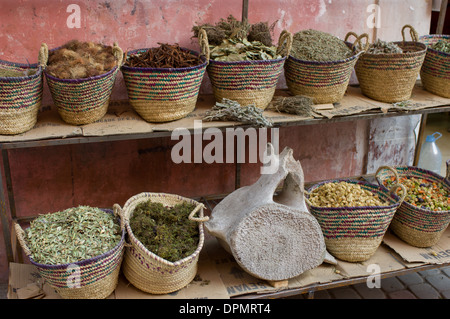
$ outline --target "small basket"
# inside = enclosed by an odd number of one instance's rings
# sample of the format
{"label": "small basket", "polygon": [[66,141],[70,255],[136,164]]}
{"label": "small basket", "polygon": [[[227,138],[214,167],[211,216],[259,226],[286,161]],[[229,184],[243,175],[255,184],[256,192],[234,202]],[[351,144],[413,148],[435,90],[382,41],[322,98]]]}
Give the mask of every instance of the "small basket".
{"label": "small basket", "polygon": [[[181,68],[153,68],[131,67],[124,64],[121,68],[127,89],[130,104],[139,115],[145,120],[149,122],[166,122],[180,119],[185,117],[195,109],[199,91],[208,62],[205,57],[201,56],[203,62],[197,66]],[[128,56],[145,52],[149,49],[140,49],[129,52]],[[180,49],[189,52],[198,56],[198,52],[193,51],[183,48]]]}
{"label": "small basket", "polygon": [[202,52],[209,60],[207,72],[211,82],[216,101],[220,102],[225,98],[238,102],[242,106],[247,106],[252,104],[259,108],[265,110],[272,99],[286,59],[290,51],[292,43],[292,34],[285,30],[280,35],[278,45],[278,53],[284,57],[278,59],[264,60],[240,61],[215,61],[209,59],[209,46],[206,31],[201,29],[199,33],[199,40]]}
{"label": "small basket", "polygon": [[[167,294],[178,290],[189,284],[195,278],[197,271],[197,264],[200,252],[203,247],[204,241],[204,236],[203,223],[210,218],[203,216],[203,211],[204,205],[193,200],[176,195],[160,193],[140,193],[130,198],[125,204],[122,210],[118,204],[114,204],[114,209],[121,216],[126,228],[128,234],[129,242],[125,250],[125,256],[123,264],[123,272],[128,281],[137,288],[145,292],[153,294]],[[166,206],[173,206],[180,203],[187,202],[197,206],[190,214],[189,219],[195,221],[199,222],[199,242],[196,251],[189,256],[175,262],[168,261],[160,257],[147,249],[134,235],[129,225],[129,221],[136,205],[149,200],[163,204]],[[199,211],[199,218],[193,216]]]}
{"label": "small basket", "polygon": [[0,77],[0,134],[9,135],[13,135],[23,133],[33,128],[37,121],[37,115],[41,104],[43,88],[42,66],[39,64],[30,65],[10,62],[0,60],[0,69],[18,71],[22,71],[36,68],[36,72],[34,75],[18,77]]}
{"label": "small basket", "polygon": [[430,46],[440,40],[444,39],[450,42],[450,35],[440,35],[435,34],[431,35],[420,36],[420,40],[427,45],[427,52],[420,73],[422,84],[424,89],[432,93],[443,97],[450,98],[450,54],[429,48]]}
{"label": "small basket", "polygon": [[[355,52],[354,47],[346,43],[353,50],[354,54],[350,57],[342,60],[334,61],[311,61],[301,60],[291,56],[287,59],[285,66],[285,75],[287,87],[292,94],[307,96],[313,99],[314,104],[319,104],[334,103],[340,101],[343,97],[347,89],[349,81],[355,65],[359,57],[364,51]],[[355,40],[355,44],[368,35],[364,34]]]}
{"label": "small basket", "polygon": [[[430,247],[437,243],[450,222],[450,211],[436,211],[420,208],[404,201],[397,211],[391,224],[391,228],[396,235],[404,241],[413,246],[418,247]],[[450,159],[447,163],[447,175],[445,178],[433,172],[416,167],[406,166],[400,166],[392,168],[386,167],[382,169],[377,173],[376,177],[379,185],[385,189],[384,182],[393,175],[388,172],[393,171],[397,173],[399,178],[406,177],[413,177],[423,179],[441,184],[448,191],[450,191]]]}
{"label": "small basket", "polygon": [[[44,72],[50,92],[59,114],[66,123],[76,125],[82,125],[92,123],[102,118],[107,113],[110,98],[117,74],[122,63],[123,57],[123,53],[116,43],[114,43],[113,50],[115,56],[118,62],[116,66],[106,73],[96,76],[78,79],[60,79],[48,74],[44,68]],[[48,60],[48,49],[45,43],[41,47],[46,52],[45,67]],[[57,47],[51,51],[57,50]]]}
{"label": "small basket", "polygon": [[[25,232],[17,222],[14,225],[18,241],[26,255],[28,256],[30,261],[37,269],[42,278],[52,287],[56,290],[61,297],[65,299],[103,299],[108,297],[117,288],[119,274],[123,257],[125,238],[125,230],[122,226],[122,237],[119,243],[112,249],[100,255],[81,261],[68,264],[50,265],[37,263],[32,259],[30,250],[27,246],[25,238]],[[74,287],[71,278],[75,274],[79,275],[79,287]],[[112,210],[104,209],[104,211],[113,214]]]}
{"label": "small basket", "polygon": [[[335,257],[345,261],[354,262],[361,262],[369,259],[374,254],[381,243],[385,233],[391,222],[395,212],[403,200],[394,194],[397,187],[405,188],[400,185],[396,185],[389,191],[372,184],[363,181],[353,180],[327,180],[319,183],[311,187],[308,191],[306,198],[310,211],[318,221],[321,227],[324,237],[327,250]],[[309,194],[315,189],[324,184],[331,183],[337,183],[342,181],[360,185],[363,189],[368,190],[377,195],[381,199],[390,202],[389,206],[338,207],[317,207],[312,205],[309,201]]]}
{"label": "small basket", "polygon": [[[362,93],[372,99],[382,102],[391,103],[403,101],[410,99],[414,87],[427,51],[426,44],[418,42],[417,32],[410,25],[405,25],[402,30],[403,41],[395,42],[404,52],[402,53],[380,54],[373,54],[365,53],[361,55],[355,66],[355,72],[359,82]],[[404,32],[405,28],[410,28],[410,33],[413,41],[405,41],[405,37]]]}

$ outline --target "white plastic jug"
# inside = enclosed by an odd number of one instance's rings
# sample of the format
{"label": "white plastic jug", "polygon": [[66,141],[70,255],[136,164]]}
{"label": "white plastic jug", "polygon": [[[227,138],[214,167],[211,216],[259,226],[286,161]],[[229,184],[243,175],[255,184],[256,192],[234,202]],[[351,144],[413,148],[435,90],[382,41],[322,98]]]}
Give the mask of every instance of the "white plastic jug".
{"label": "white plastic jug", "polygon": [[418,167],[429,170],[441,175],[442,155],[440,150],[435,142],[443,135],[437,131],[431,135],[427,136],[425,141],[422,146],[418,163]]}

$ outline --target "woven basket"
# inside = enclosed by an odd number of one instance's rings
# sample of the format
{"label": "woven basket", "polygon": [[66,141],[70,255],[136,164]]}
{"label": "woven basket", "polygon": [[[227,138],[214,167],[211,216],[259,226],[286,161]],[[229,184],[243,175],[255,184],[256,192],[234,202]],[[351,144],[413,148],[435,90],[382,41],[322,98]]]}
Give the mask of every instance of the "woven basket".
{"label": "woven basket", "polygon": [[[292,94],[306,96],[312,98],[315,104],[335,103],[342,99],[346,91],[356,62],[363,51],[355,52],[352,46],[347,43],[347,45],[353,49],[354,53],[352,56],[346,59],[335,61],[311,61],[301,60],[291,56],[287,59],[285,66],[285,75],[287,87]],[[359,42],[367,34],[362,34],[355,43]]]}
{"label": "woven basket", "polygon": [[[121,68],[127,89],[129,101],[134,110],[145,120],[149,122],[167,122],[183,118],[195,109],[199,91],[207,65],[206,57],[201,56],[203,63],[197,66],[181,68],[152,68],[130,67],[124,64]],[[140,49],[129,52],[128,56],[135,55],[146,51],[149,49]],[[198,56],[197,52],[182,48],[182,50],[187,51]]]}
{"label": "woven basket", "polygon": [[[118,62],[116,67],[105,73],[100,75],[87,78],[77,79],[59,79],[47,73],[44,68],[44,73],[54,102],[61,117],[66,123],[76,125],[82,125],[92,123],[100,119],[106,114],[108,107],[110,98],[117,74],[122,63],[123,57],[123,52],[115,43],[113,47],[113,51]],[[48,49],[46,44],[41,45],[47,53],[46,63],[48,59]],[[51,51],[57,50],[57,47]]]}
{"label": "woven basket", "polygon": [[[242,106],[246,106],[252,104],[264,110],[272,100],[277,84],[279,78],[282,72],[285,61],[290,51],[292,43],[292,34],[285,30],[279,36],[278,49],[278,53],[284,57],[278,59],[264,60],[240,61],[218,61],[210,60],[207,68],[207,72],[211,82],[216,101],[221,102],[224,97],[237,102]],[[209,58],[209,47],[206,32],[201,28],[199,35],[199,39],[203,54]]]}
{"label": "woven basket", "polygon": [[[411,245],[417,247],[430,247],[437,243],[450,222],[450,211],[434,211],[427,209],[420,208],[404,201],[397,211],[391,224],[392,231],[401,239]],[[406,166],[399,166],[394,168],[397,173],[399,178],[406,177],[412,177],[424,179],[431,182],[435,182],[443,186],[446,190],[450,192],[450,159],[447,163],[447,175],[445,178],[437,174],[427,170],[416,167]],[[381,187],[385,187],[384,182],[393,175],[389,173],[393,168],[388,169],[384,168],[376,175],[378,183]]]}
{"label": "woven basket", "polygon": [[[365,53],[361,55],[355,66],[355,71],[363,94],[372,99],[382,102],[391,103],[403,101],[410,99],[414,87],[427,51],[425,44],[418,42],[418,36],[414,29],[409,25],[405,25],[402,30],[403,41],[395,42],[404,52],[392,54],[373,54]],[[409,27],[413,41],[405,41],[404,30]]]}
{"label": "woven basket", "polygon": [[29,69],[37,69],[34,75],[18,77],[0,77],[0,134],[9,135],[13,135],[23,133],[33,128],[37,121],[37,115],[41,104],[43,88],[42,69],[40,64],[29,65],[4,61],[0,61],[0,69],[18,71],[22,72]]}
{"label": "woven basket", "polygon": [[450,98],[450,54],[432,49],[429,47],[443,38],[450,42],[450,35],[434,35],[421,36],[419,40],[427,45],[427,52],[420,73],[422,84],[424,89],[432,93],[443,97]]}
{"label": "woven basket", "polygon": [[[114,204],[114,208],[121,215],[127,231],[130,244],[126,248],[125,256],[123,264],[123,272],[128,281],[137,288],[145,292],[153,294],[167,294],[178,290],[189,284],[193,279],[197,272],[197,264],[200,252],[203,247],[204,239],[203,222],[209,219],[203,216],[203,211],[204,205],[193,200],[176,195],[160,193],[140,193],[130,198],[125,204],[122,210],[118,204]],[[163,204],[166,206],[173,206],[180,203],[187,202],[197,206],[190,214],[189,219],[195,221],[199,222],[199,242],[196,251],[189,256],[175,262],[168,261],[160,257],[147,249],[134,235],[130,227],[129,222],[135,207],[140,203],[148,201],[149,200]],[[199,211],[199,218],[193,216]]]}
{"label": "woven basket", "polygon": [[[327,180],[319,183],[311,187],[308,191],[306,198],[310,211],[318,221],[321,227],[324,237],[327,250],[335,257],[345,261],[354,262],[361,262],[369,259],[374,254],[381,243],[384,235],[397,209],[402,201],[394,192],[394,188],[389,191],[366,182],[354,180]],[[340,207],[318,207],[311,205],[308,198],[310,193],[315,189],[324,184],[331,183],[337,183],[342,181],[360,185],[363,189],[368,190],[379,196],[380,199],[389,202],[389,206]]]}
{"label": "woven basket", "polygon": [[[122,237],[120,242],[111,250],[95,257],[74,263],[54,265],[41,264],[33,261],[30,250],[27,246],[25,238],[25,233],[19,224],[15,223],[14,225],[18,241],[31,262],[37,269],[42,278],[52,287],[56,290],[61,297],[65,299],[103,299],[108,297],[115,289],[118,283],[118,279],[124,251],[125,235],[125,230],[122,226]],[[79,271],[79,287],[72,287],[74,284],[72,278]],[[112,214],[113,210],[103,210]]]}

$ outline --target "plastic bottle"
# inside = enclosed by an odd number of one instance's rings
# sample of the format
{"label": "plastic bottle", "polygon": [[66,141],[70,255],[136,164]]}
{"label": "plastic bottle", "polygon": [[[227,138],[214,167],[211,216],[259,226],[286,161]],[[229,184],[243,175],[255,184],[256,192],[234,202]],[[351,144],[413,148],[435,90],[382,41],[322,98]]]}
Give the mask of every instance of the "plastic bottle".
{"label": "plastic bottle", "polygon": [[425,141],[422,145],[418,163],[418,167],[432,171],[440,175],[441,166],[442,162],[442,155],[440,150],[435,142],[443,135],[437,131],[431,135],[427,136]]}

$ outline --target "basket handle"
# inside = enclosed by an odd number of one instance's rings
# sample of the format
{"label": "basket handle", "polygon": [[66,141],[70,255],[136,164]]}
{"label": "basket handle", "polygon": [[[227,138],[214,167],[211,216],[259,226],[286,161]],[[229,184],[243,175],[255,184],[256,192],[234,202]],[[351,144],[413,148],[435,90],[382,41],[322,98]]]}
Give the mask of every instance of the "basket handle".
{"label": "basket handle", "polygon": [[404,32],[406,28],[409,28],[410,30],[410,35],[413,42],[417,42],[419,39],[418,33],[417,32],[412,26],[407,24],[408,25],[403,26],[402,31],[402,37],[404,42],[406,41]]}
{"label": "basket handle", "polygon": [[375,176],[379,184],[380,184],[380,180],[377,177],[377,176],[381,170],[386,169],[390,170],[394,175],[396,183],[395,182],[394,186],[399,184],[399,177],[397,172],[396,169],[393,168],[389,166],[380,166],[377,171],[376,170]]}
{"label": "basket handle", "polygon": [[[369,35],[366,33],[364,33],[359,36],[354,32],[351,31],[347,33],[344,39],[344,41],[348,42],[348,38],[351,36],[353,36],[355,37],[355,41],[352,46],[352,50],[354,50],[356,49],[356,45],[359,44],[361,49],[361,51],[367,51],[369,47],[370,43],[369,42]],[[362,40],[366,37],[366,41],[365,45],[362,44]]]}
{"label": "basket handle", "polygon": [[449,182],[450,182],[450,159],[446,161],[446,175],[445,179]]}
{"label": "basket handle", "polygon": [[[279,38],[278,44],[277,51],[276,53],[283,56],[289,56],[292,47],[293,37],[292,33],[286,30],[283,30],[280,35]],[[286,44],[283,43],[287,42],[286,43]]]}
{"label": "basket handle", "polygon": [[23,250],[26,255],[29,256],[31,255],[31,252],[27,246],[27,245],[25,241],[25,232],[20,225],[16,222],[14,222],[14,226],[17,239]]}
{"label": "basket handle", "polygon": [[117,60],[118,61],[117,64],[118,69],[122,66],[123,62],[123,56],[124,58],[123,50],[119,47],[117,42],[114,42],[113,47],[113,53]]}
{"label": "basket handle", "polygon": [[[206,209],[205,205],[201,203],[199,203],[193,211],[188,215],[189,220],[199,222],[205,222],[209,220],[209,217],[203,215],[203,209]],[[199,210],[200,212],[200,217],[194,217],[194,216]]]}
{"label": "basket handle", "polygon": [[407,190],[405,186],[403,184],[397,183],[396,184],[392,186],[390,190],[390,194],[392,194],[396,192],[397,188],[401,188],[402,190],[402,196],[400,198],[399,204],[401,204],[404,200],[407,194]]}
{"label": "basket handle", "polygon": [[118,204],[114,204],[113,207],[113,212],[115,217],[119,216],[120,218],[120,226],[123,231],[125,228],[125,219],[123,215],[123,211],[120,205]]}
{"label": "basket handle", "polygon": [[203,55],[206,57],[207,62],[209,62],[210,56],[210,52],[208,38],[206,31],[202,28],[199,31],[198,36],[201,53]]}
{"label": "basket handle", "polygon": [[46,68],[47,66],[48,58],[49,56],[48,47],[46,43],[42,43],[40,48],[39,51],[38,60],[39,66],[40,64],[42,68]]}

